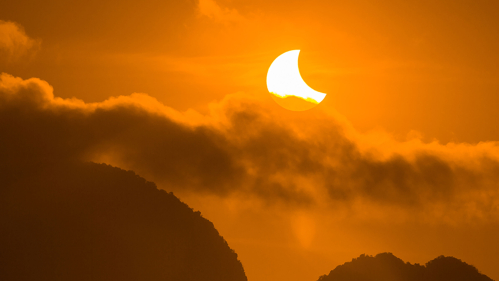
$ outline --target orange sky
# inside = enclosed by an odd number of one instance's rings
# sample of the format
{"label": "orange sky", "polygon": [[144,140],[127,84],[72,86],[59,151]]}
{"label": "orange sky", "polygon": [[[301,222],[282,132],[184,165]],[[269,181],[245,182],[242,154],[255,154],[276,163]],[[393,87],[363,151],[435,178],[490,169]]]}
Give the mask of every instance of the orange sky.
{"label": "orange sky", "polygon": [[[424,263],[439,255],[452,255],[471,264],[493,279],[499,279],[496,258],[499,247],[499,125],[499,70],[498,3],[491,1],[312,1],[140,1],[68,3],[64,1],[19,1],[0,3],[0,63],[2,100],[8,109],[22,104],[38,115],[54,114],[71,127],[86,126],[65,135],[63,128],[45,128],[48,132],[41,141],[58,144],[53,151],[71,151],[70,157],[104,163],[131,170],[169,191],[210,219],[239,256],[249,280],[312,280],[363,253],[392,252],[405,261]],[[268,67],[280,53],[300,48],[300,69],[303,79],[315,90],[329,94],[321,104],[308,112],[290,112],[278,106],[268,94],[265,82]]]}

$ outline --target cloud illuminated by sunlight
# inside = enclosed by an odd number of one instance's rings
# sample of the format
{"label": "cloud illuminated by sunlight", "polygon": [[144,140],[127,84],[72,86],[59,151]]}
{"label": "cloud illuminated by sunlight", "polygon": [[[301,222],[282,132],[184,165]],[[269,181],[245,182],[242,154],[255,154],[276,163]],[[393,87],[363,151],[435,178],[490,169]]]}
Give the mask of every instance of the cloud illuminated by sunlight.
{"label": "cloud illuminated by sunlight", "polygon": [[198,7],[200,14],[208,17],[212,19],[217,21],[226,23],[227,22],[234,22],[241,21],[243,18],[236,9],[230,8],[222,7],[214,0],[199,0]]}
{"label": "cloud illuminated by sunlight", "polygon": [[13,22],[0,20],[0,57],[5,57],[9,60],[13,60],[17,59],[26,54],[30,51],[36,51],[36,48],[39,46],[40,42],[39,40],[35,40],[27,36],[23,28],[18,24]]}

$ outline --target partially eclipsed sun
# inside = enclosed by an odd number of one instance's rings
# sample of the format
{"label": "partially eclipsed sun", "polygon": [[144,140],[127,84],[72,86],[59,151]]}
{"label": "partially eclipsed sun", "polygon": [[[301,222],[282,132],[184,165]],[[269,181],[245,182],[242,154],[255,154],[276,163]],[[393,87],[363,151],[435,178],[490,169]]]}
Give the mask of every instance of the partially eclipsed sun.
{"label": "partially eclipsed sun", "polygon": [[307,110],[316,106],[325,98],[326,94],[318,92],[309,87],[301,77],[298,66],[298,59],[300,50],[293,50],[284,53],[275,59],[268,70],[267,77],[267,87],[273,98],[278,104],[287,109],[295,111],[300,111]]}

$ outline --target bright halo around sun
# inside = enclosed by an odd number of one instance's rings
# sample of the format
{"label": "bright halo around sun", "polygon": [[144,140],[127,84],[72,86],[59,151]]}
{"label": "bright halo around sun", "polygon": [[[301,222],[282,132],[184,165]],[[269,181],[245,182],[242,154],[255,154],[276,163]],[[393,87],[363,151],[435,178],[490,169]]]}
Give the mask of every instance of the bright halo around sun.
{"label": "bright halo around sun", "polygon": [[301,77],[298,66],[298,59],[300,50],[293,50],[284,53],[275,59],[268,70],[267,77],[267,87],[272,97],[278,104],[287,109],[295,111],[302,111],[310,109],[316,106],[325,98],[326,94],[318,92],[309,87]]}

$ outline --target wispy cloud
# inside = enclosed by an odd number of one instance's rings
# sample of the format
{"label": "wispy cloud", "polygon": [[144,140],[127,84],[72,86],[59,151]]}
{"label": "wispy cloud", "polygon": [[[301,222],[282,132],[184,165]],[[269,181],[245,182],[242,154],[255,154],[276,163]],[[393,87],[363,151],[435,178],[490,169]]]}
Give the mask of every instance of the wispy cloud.
{"label": "wispy cloud", "polygon": [[224,23],[235,22],[240,21],[244,19],[242,15],[234,8],[223,7],[214,0],[199,0],[198,5],[198,9],[200,14],[216,21]]}
{"label": "wispy cloud", "polygon": [[31,52],[36,52],[40,44],[40,40],[35,40],[31,38],[27,35],[22,27],[18,24],[13,22],[0,20],[0,53],[5,59],[10,61],[19,59],[19,58],[28,54]]}

